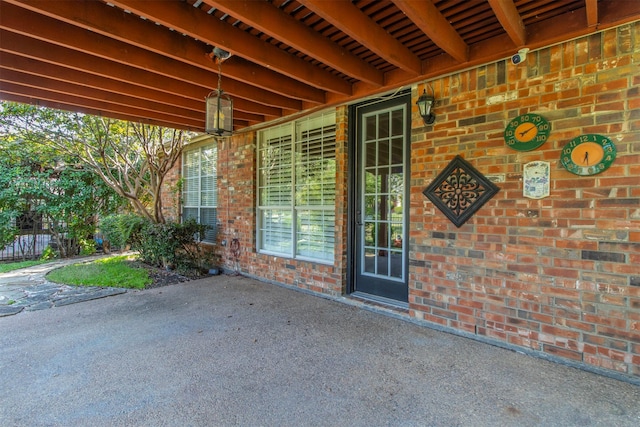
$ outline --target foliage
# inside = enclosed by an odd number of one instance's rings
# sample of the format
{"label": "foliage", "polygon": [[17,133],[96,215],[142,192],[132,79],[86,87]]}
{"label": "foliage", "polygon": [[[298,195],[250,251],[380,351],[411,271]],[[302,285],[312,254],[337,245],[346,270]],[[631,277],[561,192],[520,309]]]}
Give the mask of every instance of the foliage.
{"label": "foliage", "polygon": [[[35,251],[35,235],[43,233],[42,223],[48,223],[54,245],[63,257],[79,254],[81,240],[94,237],[96,217],[113,211],[121,207],[124,201],[92,171],[81,166],[77,157],[60,152],[54,147],[44,144],[26,144],[10,135],[5,135],[0,138],[0,180],[0,213],[2,224],[0,233],[5,241],[19,232],[31,234],[33,238],[19,239],[20,247],[24,259]],[[20,225],[18,219],[26,219]]]}
{"label": "foliage", "polygon": [[56,148],[58,152],[73,156],[87,169],[95,173],[114,191],[127,200],[137,214],[156,223],[163,223],[161,190],[165,176],[180,158],[187,134],[183,131],[144,124],[131,123],[118,120],[20,104],[5,102],[0,105],[0,133],[34,146],[45,145]]}
{"label": "foliage", "polygon": [[164,224],[158,224],[147,221],[133,233],[134,249],[138,250],[143,261],[151,265],[167,268],[186,269],[202,267],[204,257],[200,244],[200,238],[209,226],[198,224],[193,218],[182,223],[168,222]]}
{"label": "foliage", "polygon": [[170,192],[173,197],[173,205],[177,207],[182,205],[182,196],[185,183],[185,180],[183,176],[180,176],[176,181],[174,185],[170,187]]}
{"label": "foliage", "polygon": [[96,244],[94,240],[92,239],[80,239],[79,242],[80,251],[80,255],[85,256],[87,256],[92,255],[96,253]]}
{"label": "foliage", "polygon": [[128,260],[129,256],[119,256],[96,260],[88,263],[75,264],[51,271],[47,276],[47,279],[57,283],[62,283],[70,285],[116,287],[138,289],[143,289],[152,282],[147,271],[142,268],[134,268],[129,265]]}
{"label": "foliage", "polygon": [[16,181],[23,173],[23,168],[13,167],[12,163],[7,157],[7,150],[0,146],[0,248],[3,248],[14,241],[19,232],[18,228],[15,225],[15,219],[20,212],[20,189],[13,185]]}
{"label": "foliage", "polygon": [[105,240],[114,248],[124,249],[126,245],[132,244],[132,234],[144,224],[145,220],[139,216],[134,214],[113,214],[105,217],[100,220],[100,230]]}
{"label": "foliage", "polygon": [[36,210],[43,214],[49,221],[54,239],[62,257],[81,253],[88,254],[90,245],[95,252],[95,245],[93,241],[82,244],[92,238],[95,232],[98,215],[112,211],[118,207],[119,203],[114,201],[116,195],[107,187],[91,172],[87,170],[76,170],[67,168],[55,176],[51,173],[43,173],[35,182],[42,188],[37,197],[41,201]]}
{"label": "foliage", "polygon": [[47,246],[43,251],[40,258],[41,261],[48,261],[57,258],[57,253],[51,246]]}
{"label": "foliage", "polygon": [[15,239],[18,234],[19,230],[12,224],[12,220],[16,215],[15,211],[11,210],[9,211],[0,211],[0,249],[12,243]]}

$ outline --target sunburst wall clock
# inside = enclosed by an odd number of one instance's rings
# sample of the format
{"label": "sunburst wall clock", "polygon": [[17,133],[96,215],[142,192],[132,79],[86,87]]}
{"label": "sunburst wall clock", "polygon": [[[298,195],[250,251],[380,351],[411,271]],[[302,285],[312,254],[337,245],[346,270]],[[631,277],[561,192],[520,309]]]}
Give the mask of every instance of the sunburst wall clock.
{"label": "sunburst wall clock", "polygon": [[458,154],[422,193],[457,227],[460,227],[480,208],[499,191],[498,187],[484,176]]}

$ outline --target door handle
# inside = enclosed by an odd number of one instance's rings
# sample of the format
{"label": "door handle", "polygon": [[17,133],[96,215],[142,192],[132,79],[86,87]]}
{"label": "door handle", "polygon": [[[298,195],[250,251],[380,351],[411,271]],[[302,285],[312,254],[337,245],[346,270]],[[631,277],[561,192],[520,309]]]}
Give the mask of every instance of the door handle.
{"label": "door handle", "polygon": [[361,217],[361,211],[357,211],[356,214],[356,225],[361,226],[363,225]]}

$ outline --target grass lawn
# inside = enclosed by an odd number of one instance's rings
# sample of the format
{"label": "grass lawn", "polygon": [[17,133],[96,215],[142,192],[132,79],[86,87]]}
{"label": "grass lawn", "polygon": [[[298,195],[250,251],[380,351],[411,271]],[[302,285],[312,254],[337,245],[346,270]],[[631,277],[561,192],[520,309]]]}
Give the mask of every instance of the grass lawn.
{"label": "grass lawn", "polygon": [[42,260],[31,260],[29,261],[16,262],[8,263],[4,263],[0,264],[0,273],[10,272],[11,271],[24,268],[42,264],[52,261]]}
{"label": "grass lawn", "polygon": [[116,287],[134,289],[143,289],[152,282],[146,269],[140,268],[134,268],[130,266],[128,262],[130,258],[126,256],[118,256],[96,260],[91,262],[71,265],[54,270],[47,274],[47,279],[53,282],[70,285],[89,286]]}

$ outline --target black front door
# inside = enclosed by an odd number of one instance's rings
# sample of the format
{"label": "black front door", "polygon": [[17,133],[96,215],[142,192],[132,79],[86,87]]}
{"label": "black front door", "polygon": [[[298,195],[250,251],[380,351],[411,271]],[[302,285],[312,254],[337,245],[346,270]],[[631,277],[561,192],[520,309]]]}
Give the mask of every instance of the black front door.
{"label": "black front door", "polygon": [[407,262],[408,255],[407,246],[408,189],[410,133],[410,94],[353,107],[351,118],[356,121],[351,134],[354,150],[351,198],[351,217],[353,228],[351,247],[352,273],[352,291],[404,302],[408,300]]}

